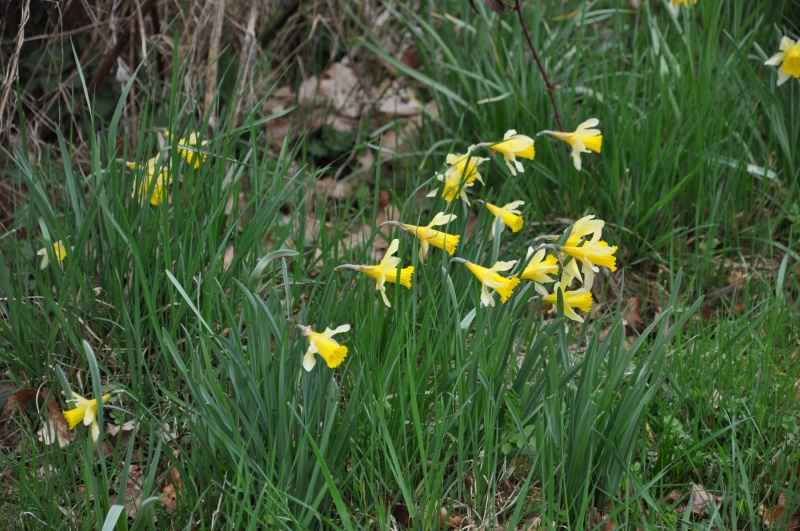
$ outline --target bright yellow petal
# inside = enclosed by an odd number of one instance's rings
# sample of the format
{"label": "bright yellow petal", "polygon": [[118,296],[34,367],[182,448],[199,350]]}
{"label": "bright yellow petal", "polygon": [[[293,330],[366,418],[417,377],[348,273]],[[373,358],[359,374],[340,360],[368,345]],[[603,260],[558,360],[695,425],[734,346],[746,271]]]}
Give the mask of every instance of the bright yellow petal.
{"label": "bright yellow petal", "polygon": [[70,429],[74,429],[79,423],[81,423],[84,419],[87,407],[85,404],[76,408],[66,411],[62,411],[64,417],[68,424]]}

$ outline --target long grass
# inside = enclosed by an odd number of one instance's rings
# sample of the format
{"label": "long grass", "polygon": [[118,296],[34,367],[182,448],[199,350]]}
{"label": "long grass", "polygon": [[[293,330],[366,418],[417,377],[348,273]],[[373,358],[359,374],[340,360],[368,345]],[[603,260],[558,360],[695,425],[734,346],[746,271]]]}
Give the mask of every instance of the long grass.
{"label": "long grass", "polygon": [[[761,529],[765,511],[783,499],[786,523],[800,504],[797,476],[798,284],[798,82],[776,87],[774,69],[762,66],[792,25],[793,2],[701,2],[675,16],[663,2],[644,2],[637,10],[610,2],[547,3],[524,12],[549,76],[560,81],[555,95],[567,128],[597,116],[604,136],[603,153],[585,155],[580,173],[556,138],[536,137],[536,158],[514,179],[497,158],[480,167],[487,184],[470,189],[471,196],[500,204],[524,198],[525,229],[489,241],[492,218],[478,201],[471,206],[414,196],[431,189],[448,153],[499,139],[511,127],[525,135],[556,127],[549,99],[516,20],[464,2],[387,3],[400,30],[414,38],[420,67],[413,69],[391,56],[367,30],[351,44],[355,58],[380,58],[414,81],[420,98],[437,101],[438,117],[427,117],[411,152],[398,156],[392,173],[377,165],[371,202],[348,198],[334,204],[313,193],[313,184],[331,168],[316,167],[305,136],[271,153],[263,133],[276,117],[252,113],[236,128],[232,111],[222,114],[204,147],[208,160],[196,168],[177,155],[178,138],[207,127],[173,82],[168,115],[148,103],[135,140],[118,132],[129,83],[112,115],[91,115],[89,161],[72,159],[72,130],[58,136],[59,154],[31,163],[25,146],[3,151],[30,192],[17,211],[14,230],[27,232],[27,238],[0,237],[0,364],[12,388],[48,388],[62,407],[70,389],[89,397],[121,390],[98,414],[106,426],[136,421],[129,439],[108,436],[97,446],[81,425],[69,446],[45,445],[36,437],[47,407],[33,423],[16,414],[18,442],[0,454],[3,485],[0,519],[14,529],[202,529],[527,528],[602,528],[609,521],[626,528]],[[444,210],[458,215],[446,230],[462,238],[456,255],[484,265],[522,259],[537,235],[559,234],[585,213],[607,220],[604,239],[619,247],[619,271],[597,278],[595,309],[584,325],[564,318],[563,299],[551,313],[524,282],[507,303],[481,309],[478,283],[466,268],[437,248],[420,264],[413,235],[393,229],[403,264],[416,267],[411,289],[387,283],[388,309],[368,276],[333,269],[344,262],[373,263],[371,239],[387,239],[377,228],[379,191],[388,190],[402,220],[414,224]],[[341,366],[331,371],[321,359],[310,373],[301,366],[308,343],[298,325],[333,328],[346,322],[353,328],[339,337],[350,351]],[[170,199],[156,206],[132,196],[143,174],[124,165],[163,154]],[[40,270],[37,250],[61,239],[70,249],[64,262]],[[349,248],[340,243],[361,224],[376,228],[366,245]],[[693,513],[698,486],[719,497]],[[640,333],[631,325],[630,302],[642,297]],[[138,510],[132,519],[122,498],[132,484]],[[165,504],[166,485],[177,485],[176,507]],[[369,131],[357,149],[377,143]],[[172,80],[180,79],[182,65],[175,58]],[[73,96],[93,108],[81,87]],[[160,146],[157,132],[175,132]]]}

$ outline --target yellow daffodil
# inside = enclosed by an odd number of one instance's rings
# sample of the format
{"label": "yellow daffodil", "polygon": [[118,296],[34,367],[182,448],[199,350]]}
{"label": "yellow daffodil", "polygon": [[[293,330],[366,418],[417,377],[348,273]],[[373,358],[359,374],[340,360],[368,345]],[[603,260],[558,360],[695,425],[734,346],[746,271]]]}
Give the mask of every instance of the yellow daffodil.
{"label": "yellow daffodil", "polygon": [[540,134],[548,134],[557,138],[569,144],[572,148],[571,155],[573,159],[575,168],[580,171],[581,169],[581,161],[580,154],[592,151],[601,153],[602,137],[600,130],[595,128],[599,123],[599,119],[592,118],[579,125],[575,132],[544,131]]}
{"label": "yellow daffodil", "polygon": [[555,308],[557,305],[557,295],[560,290],[563,299],[564,315],[570,319],[579,322],[584,322],[583,318],[575,312],[574,308],[577,308],[584,312],[590,312],[592,305],[592,293],[587,289],[582,287],[576,290],[565,290],[573,278],[565,274],[565,279],[555,284],[553,293],[542,297],[542,301],[552,304]]}
{"label": "yellow daffodil", "polygon": [[170,181],[170,173],[165,169],[161,168],[156,177],[156,172],[161,159],[160,155],[146,161],[148,162],[144,165],[140,165],[134,162],[129,162],[125,165],[130,169],[142,169],[143,173],[137,177],[138,185],[134,184],[134,189],[131,195],[133,197],[138,197],[142,203],[148,200],[148,193],[150,205],[157,206],[165,199],[168,199],[167,189]]}
{"label": "yellow daffodil", "polygon": [[779,86],[786,82],[791,77],[800,78],[800,41],[796,42],[785,36],[781,39],[780,48],[781,51],[772,56],[765,64],[769,66],[779,66],[777,86]]}
{"label": "yellow daffodil", "polygon": [[670,0],[670,7],[676,15],[679,13],[681,6],[688,8],[696,4],[698,0]]}
{"label": "yellow daffodil", "polygon": [[310,371],[314,368],[316,361],[314,354],[319,354],[325,361],[330,368],[334,368],[341,364],[346,356],[348,351],[347,347],[339,345],[335,340],[331,339],[334,335],[350,331],[350,324],[345,324],[333,330],[327,327],[323,333],[318,333],[312,330],[310,326],[299,325],[303,335],[309,337],[310,343],[303,360],[303,366],[306,371]]}
{"label": "yellow daffodil", "polygon": [[468,268],[482,284],[481,297],[481,306],[495,306],[495,302],[492,296],[488,290],[490,288],[500,294],[501,302],[505,303],[512,294],[513,290],[519,284],[520,280],[518,277],[506,278],[501,276],[496,272],[510,270],[516,263],[516,261],[504,262],[500,261],[490,268],[486,268],[460,258],[454,258],[453,260],[465,264]]}
{"label": "yellow daffodil", "polygon": [[384,302],[387,307],[392,307],[385,293],[385,282],[399,283],[407,288],[410,288],[414,270],[414,266],[409,266],[403,269],[398,270],[401,260],[393,255],[397,252],[399,245],[399,239],[394,239],[391,243],[386,253],[381,261],[379,265],[361,265],[345,264],[337,267],[336,270],[343,269],[351,269],[368,275],[372,277],[377,281],[376,290],[380,291]]}
{"label": "yellow daffodil", "polygon": [[[616,270],[616,258],[613,254],[618,250],[616,246],[611,247],[605,242],[600,240],[604,222],[600,220],[594,220],[592,216],[586,216],[575,223],[566,242],[558,247],[559,251],[573,258],[565,266],[565,273],[583,281],[585,289],[591,289],[595,273],[599,271],[598,266],[608,267],[612,272]],[[582,238],[592,232],[593,237],[589,242]],[[582,277],[578,265],[579,261],[582,265]]]}
{"label": "yellow daffodil", "polygon": [[[96,399],[89,400],[73,392],[73,397],[70,401],[75,405],[75,408],[62,412],[64,417],[68,424],[70,429],[74,429],[81,422],[86,426],[91,425],[91,432],[93,440],[97,441],[100,429],[97,419],[97,403]],[[102,395],[102,400],[103,404],[107,403],[111,396],[111,394]]]}
{"label": "yellow daffodil", "polygon": [[523,226],[524,221],[520,214],[520,211],[516,208],[526,203],[523,201],[514,201],[501,207],[489,203],[485,203],[486,207],[495,217],[492,227],[492,231],[489,238],[494,238],[494,233],[498,230],[497,225],[501,232],[506,225],[514,232],[519,232]]}
{"label": "yellow daffodil", "polygon": [[545,256],[547,250],[541,249],[535,252],[533,248],[529,246],[526,258],[527,264],[520,275],[521,279],[529,280],[533,281],[535,290],[542,296],[546,296],[547,292],[543,284],[555,281],[555,279],[548,276],[558,274],[559,267],[557,258],[553,255],[549,255]]}
{"label": "yellow daffodil", "polygon": [[[59,264],[68,256],[67,248],[63,244],[61,240],[60,240],[52,244],[52,254],[58,262]],[[42,257],[42,261],[40,265],[40,269],[44,269],[50,264],[50,253],[47,247],[37,250],[37,255]]]}
{"label": "yellow daffodil", "polygon": [[[441,195],[446,201],[451,202],[458,196],[468,205],[470,204],[466,193],[466,189],[473,186],[476,179],[483,184],[482,176],[478,171],[478,166],[489,159],[472,155],[472,146],[467,153],[463,155],[459,154],[448,154],[446,160],[450,166],[442,173],[437,176],[437,180],[444,183],[441,189]],[[439,193],[438,189],[427,194],[427,197],[436,197]]]}
{"label": "yellow daffodil", "polygon": [[524,167],[515,157],[521,157],[533,160],[535,155],[534,141],[531,137],[523,135],[518,135],[516,131],[512,129],[506,132],[503,141],[493,145],[487,146],[491,149],[502,154],[506,164],[513,176],[517,176],[517,171],[524,172]]}
{"label": "yellow daffodil", "polygon": [[[179,155],[186,160],[189,165],[193,165],[195,169],[199,168],[201,164],[207,161],[208,155],[200,151],[197,147],[202,147],[206,145],[208,141],[203,141],[197,133],[192,133],[187,137],[178,139],[177,146]],[[165,130],[164,135],[168,140],[172,134]]]}
{"label": "yellow daffodil", "polygon": [[418,238],[420,243],[419,254],[419,259],[420,263],[424,263],[426,257],[429,249],[429,245],[442,249],[452,256],[456,249],[459,242],[460,236],[432,229],[432,227],[446,224],[456,219],[457,215],[439,212],[427,226],[418,226],[405,224],[395,221],[389,221],[382,224],[396,226],[414,235]]}

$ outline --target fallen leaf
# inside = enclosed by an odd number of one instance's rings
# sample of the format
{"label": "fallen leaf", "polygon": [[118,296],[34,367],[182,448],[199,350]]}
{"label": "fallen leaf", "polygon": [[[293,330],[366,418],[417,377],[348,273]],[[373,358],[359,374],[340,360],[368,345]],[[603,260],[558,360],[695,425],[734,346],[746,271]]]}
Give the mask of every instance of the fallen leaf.
{"label": "fallen leaf", "polygon": [[223,270],[227,270],[231,265],[233,261],[235,253],[233,244],[231,242],[226,248],[223,258],[222,264]]}
{"label": "fallen leaf", "polygon": [[645,323],[640,314],[642,302],[642,298],[640,294],[636,294],[632,299],[630,299],[628,308],[623,319],[623,324],[625,327],[626,335],[628,336],[642,333],[645,329]]}
{"label": "fallen leaf", "polygon": [[[138,508],[142,501],[142,495],[141,488],[143,477],[138,465],[130,465],[128,473],[128,479],[125,491],[122,505],[125,507],[128,518],[135,519],[138,511]],[[120,504],[119,495],[112,495],[108,498],[112,505],[116,504]],[[120,466],[124,466],[123,462]]]}
{"label": "fallen leaf", "polygon": [[160,501],[167,509],[174,510],[177,505],[177,498],[179,494],[183,489],[183,483],[178,472],[175,468],[171,468],[165,482],[165,486],[162,490],[163,496]]}
{"label": "fallen leaf", "polygon": [[672,504],[676,502],[683,497],[680,489],[673,489],[665,496],[664,501],[665,504]]}
{"label": "fallen leaf", "polygon": [[719,503],[722,501],[722,497],[713,495],[704,489],[702,485],[693,483],[692,488],[692,507],[691,512],[697,516],[708,516],[708,506],[714,503]]}
{"label": "fallen leaf", "polygon": [[[37,433],[38,439],[48,446],[57,442],[60,448],[69,445],[72,440],[72,433],[59,405],[54,396],[50,396],[47,405],[47,416],[41,428]],[[40,393],[40,396],[47,396],[47,390],[43,388]]]}

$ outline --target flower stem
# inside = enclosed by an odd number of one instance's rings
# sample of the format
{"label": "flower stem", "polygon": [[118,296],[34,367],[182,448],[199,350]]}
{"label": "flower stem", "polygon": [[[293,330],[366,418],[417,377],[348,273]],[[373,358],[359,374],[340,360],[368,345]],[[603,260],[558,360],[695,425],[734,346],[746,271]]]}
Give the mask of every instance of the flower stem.
{"label": "flower stem", "polygon": [[513,10],[516,11],[518,17],[529,48],[531,51],[540,72],[544,80],[554,111],[557,122],[561,131],[565,131],[562,121],[560,113],[554,94],[556,84],[550,80],[549,76],[543,65],[534,45],[525,21],[520,0],[514,0],[514,5]]}

